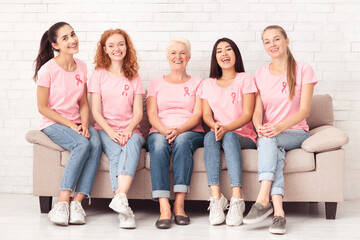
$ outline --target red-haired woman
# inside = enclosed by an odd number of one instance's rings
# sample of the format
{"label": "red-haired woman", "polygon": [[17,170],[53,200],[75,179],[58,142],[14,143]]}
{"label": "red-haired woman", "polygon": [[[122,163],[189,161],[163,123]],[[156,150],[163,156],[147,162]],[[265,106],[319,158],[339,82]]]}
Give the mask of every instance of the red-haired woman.
{"label": "red-haired woman", "polygon": [[[267,54],[272,58],[272,62],[258,69],[255,75],[255,79],[258,90],[253,117],[253,123],[258,135],[258,167],[259,179],[261,186],[256,202],[252,207],[250,211],[243,221],[246,224],[256,223],[265,220],[274,210],[274,215],[273,222],[269,229],[270,233],[277,234],[284,234],[286,230],[285,226],[286,222],[285,215],[282,204],[282,199],[284,195],[284,183],[283,170],[285,158],[285,151],[300,147],[303,141],[310,136],[308,132],[309,130],[306,120],[310,112],[311,102],[314,86],[317,82],[315,74],[310,65],[295,60],[288,46],[289,40],[285,31],[282,27],[275,25],[266,27],[262,34],[262,40]],[[270,202],[270,195],[272,200],[273,207]]]}
{"label": "red-haired woman", "polygon": [[140,78],[138,74],[138,66],[136,53],[129,35],[124,31],[120,29],[110,29],[103,33],[99,42],[94,62],[96,66],[89,83],[89,92],[91,93],[92,113],[96,123],[94,127],[98,130],[102,143],[102,147],[109,159],[110,176],[113,190],[115,195],[108,207],[119,213],[120,228],[135,228],[136,226],[133,212],[128,204],[127,195],[131,185],[138,164],[140,151],[144,143],[144,139],[141,135],[139,128],[139,124],[143,116],[142,101],[142,96],[145,92]]}

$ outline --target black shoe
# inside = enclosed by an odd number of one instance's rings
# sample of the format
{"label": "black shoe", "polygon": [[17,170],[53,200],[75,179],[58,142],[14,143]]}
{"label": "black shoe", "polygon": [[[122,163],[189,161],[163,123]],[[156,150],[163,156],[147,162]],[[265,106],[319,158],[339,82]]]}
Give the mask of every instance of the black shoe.
{"label": "black shoe", "polygon": [[188,225],[190,222],[190,218],[186,216],[182,216],[178,215],[179,216],[175,216],[175,223],[178,225]]}
{"label": "black shoe", "polygon": [[172,220],[170,219],[164,219],[160,220],[157,220],[155,225],[156,225],[157,228],[162,229],[169,229],[171,226]]}

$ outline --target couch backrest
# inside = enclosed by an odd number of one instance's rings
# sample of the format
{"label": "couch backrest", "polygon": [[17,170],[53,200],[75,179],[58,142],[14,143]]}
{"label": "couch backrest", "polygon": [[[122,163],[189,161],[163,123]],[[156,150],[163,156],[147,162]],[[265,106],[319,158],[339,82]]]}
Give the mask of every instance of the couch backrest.
{"label": "couch backrest", "polygon": [[331,96],[327,94],[323,94],[325,95],[314,95],[312,99],[311,111],[309,116],[306,121],[309,126],[310,130],[311,129],[324,125],[333,125],[334,122],[333,105]]}

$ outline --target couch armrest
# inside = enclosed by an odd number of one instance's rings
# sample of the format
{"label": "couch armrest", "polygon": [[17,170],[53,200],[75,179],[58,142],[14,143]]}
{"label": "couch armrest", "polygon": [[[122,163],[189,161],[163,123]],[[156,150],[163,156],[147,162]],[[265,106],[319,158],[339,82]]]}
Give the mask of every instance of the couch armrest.
{"label": "couch armrest", "polygon": [[38,144],[49,148],[54,150],[61,151],[66,151],[66,150],[55,143],[49,138],[46,134],[39,130],[29,130],[26,135],[26,139],[29,143]]}
{"label": "couch armrest", "polygon": [[348,135],[339,129],[335,127],[330,125],[326,125],[326,126],[317,127],[317,128],[311,130],[310,133],[311,136],[305,140],[302,144],[301,148],[308,152],[323,152],[338,149],[342,148],[341,147],[349,142],[349,138]]}

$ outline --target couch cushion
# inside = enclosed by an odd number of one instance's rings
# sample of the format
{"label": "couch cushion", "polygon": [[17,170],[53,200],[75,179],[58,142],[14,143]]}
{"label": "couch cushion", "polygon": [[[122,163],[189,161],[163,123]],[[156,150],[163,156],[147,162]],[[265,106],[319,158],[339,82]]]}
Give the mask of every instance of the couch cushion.
{"label": "couch cushion", "polygon": [[[315,163],[314,154],[307,152],[302,149],[295,149],[287,152],[286,155],[284,173],[302,172],[306,172],[315,170]],[[243,171],[248,172],[258,172],[257,155],[257,150],[251,149],[242,150],[243,167]],[[204,162],[204,148],[200,148],[195,151],[194,156],[194,172],[206,172],[206,168]],[[150,157],[148,152],[146,152],[145,158],[145,168],[150,169]],[[227,169],[226,165],[226,161],[222,161],[221,168],[223,170]],[[224,158],[224,154],[222,150],[221,155],[222,159],[226,159]],[[170,161],[170,172],[172,168],[172,163]]]}
{"label": "couch cushion", "polygon": [[331,96],[326,94],[327,95],[314,95],[312,99],[311,111],[309,116],[306,120],[309,127],[311,129],[324,125],[333,125],[334,120],[333,109],[333,105]]}
{"label": "couch cushion", "polygon": [[[102,153],[98,170],[101,171],[109,171],[109,160],[105,153]],[[143,148],[140,153],[139,162],[137,167],[137,171],[143,169],[145,165],[144,161],[145,157],[146,150]],[[69,157],[70,153],[69,151],[63,151],[65,152],[61,152],[61,166],[64,167],[65,167],[66,164]]]}
{"label": "couch cushion", "polygon": [[308,152],[319,152],[328,151],[341,148],[344,145],[348,143],[349,139],[349,138],[346,133],[345,133],[339,129],[333,126],[322,126],[314,129],[310,131],[311,136],[305,140],[302,144],[301,148]]}

